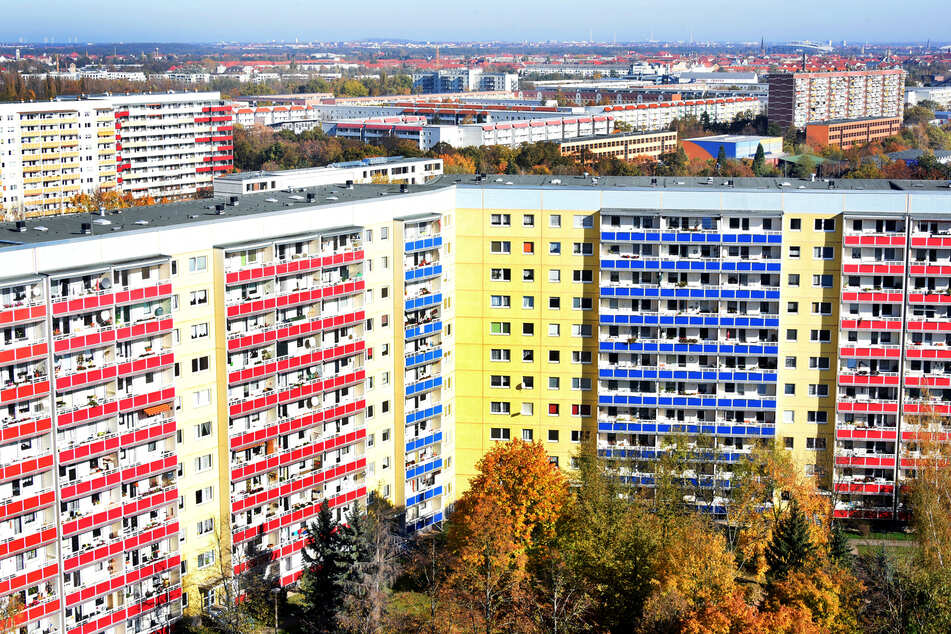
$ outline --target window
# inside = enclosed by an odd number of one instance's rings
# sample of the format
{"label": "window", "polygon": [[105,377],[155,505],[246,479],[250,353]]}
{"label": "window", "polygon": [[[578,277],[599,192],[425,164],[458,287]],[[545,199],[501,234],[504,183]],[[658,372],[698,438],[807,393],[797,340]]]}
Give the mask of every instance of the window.
{"label": "window", "polygon": [[492,295],[490,298],[490,304],[492,308],[510,308],[511,306],[510,296],[506,295]]}
{"label": "window", "polygon": [[588,297],[573,297],[572,301],[573,309],[578,310],[592,310],[592,298]]}
{"label": "window", "polygon": [[380,239],[383,240],[387,240],[388,238],[388,227],[383,227],[381,228],[380,229]]}
{"label": "window", "polygon": [[511,254],[511,243],[508,241],[491,241],[490,246],[490,252],[493,254]]}
{"label": "window", "polygon": [[833,247],[814,247],[813,251],[814,259],[830,260],[834,258],[834,251]]}
{"label": "window", "polygon": [[548,430],[547,438],[549,442],[559,442],[559,430],[553,429]]}
{"label": "window", "polygon": [[784,447],[787,449],[794,449],[794,438],[792,437],[784,437]]}
{"label": "window", "polygon": [[580,430],[572,430],[571,433],[571,442],[577,443],[581,441],[582,437],[582,431]]}
{"label": "window", "polygon": [[573,215],[573,226],[576,228],[593,228],[594,224],[594,219],[592,215]]}
{"label": "window", "polygon": [[207,294],[207,290],[204,289],[190,292],[190,300],[189,302],[191,306],[194,306],[206,304],[208,300]]}
{"label": "window", "polygon": [[520,409],[521,415],[525,416],[529,416],[533,415],[533,404],[529,402],[523,402]]}
{"label": "window", "polygon": [[215,560],[215,552],[212,550],[204,552],[197,554],[197,566],[199,569],[208,567],[214,564]]}
{"label": "window", "polygon": [[548,336],[556,337],[560,335],[560,325],[556,323],[549,323],[548,326]]}
{"label": "window", "polygon": [[490,428],[490,439],[498,441],[506,441],[510,439],[510,428]]}
{"label": "window", "polygon": [[205,471],[212,468],[212,454],[207,454],[202,456],[195,458],[195,471],[199,472]]}
{"label": "window", "polygon": [[591,390],[592,386],[592,382],[590,378],[572,377],[572,390]]}
{"label": "window", "polygon": [[798,313],[798,302],[788,302],[787,305],[787,312],[790,313]]}
{"label": "window", "polygon": [[178,267],[177,260],[172,260],[171,263],[171,275],[173,276],[177,276],[178,272]]}
{"label": "window", "polygon": [[522,322],[522,336],[534,336],[534,324],[530,322]]}
{"label": "window", "polygon": [[205,323],[195,324],[191,326],[191,339],[203,338],[208,336],[208,324],[206,321]]}
{"label": "window", "polygon": [[789,257],[797,260],[800,256],[800,246],[789,246]]}
{"label": "window", "polygon": [[798,287],[800,284],[800,274],[788,274],[788,285],[794,287]]}
{"label": "window", "polygon": [[510,335],[510,322],[490,322],[490,334],[499,335]]}
{"label": "window", "polygon": [[592,361],[592,353],[589,351],[572,351],[572,363],[590,364]]}
{"label": "window", "polygon": [[835,219],[818,219],[818,218],[814,220],[814,231],[830,232],[835,231]]}
{"label": "window", "polygon": [[389,296],[389,286],[385,286],[380,289],[380,293],[381,299],[387,299]]}
{"label": "window", "polygon": [[572,337],[592,337],[592,326],[589,324],[572,324]]}
{"label": "window", "polygon": [[792,410],[785,410],[783,413],[783,422],[788,424],[795,423],[795,412]]}
{"label": "window", "polygon": [[593,255],[593,247],[592,243],[585,242],[581,243],[575,242],[573,245],[573,254],[576,255],[589,256]]}
{"label": "window", "polygon": [[510,214],[491,214],[490,219],[490,224],[493,226],[501,226],[506,227],[511,226],[511,218]]}
{"label": "window", "polygon": [[797,366],[796,356],[787,356],[785,359],[785,367],[788,369],[795,369]]}
{"label": "window", "polygon": [[199,407],[206,406],[210,404],[210,396],[211,392],[210,389],[206,389],[193,392],[193,399],[194,407]]}
{"label": "window", "polygon": [[192,373],[207,371],[209,367],[209,356],[202,356],[191,360]]}
{"label": "window", "polygon": [[534,309],[534,296],[523,296],[522,301],[522,309]]}
{"label": "window", "polygon": [[830,367],[830,359],[827,357],[810,357],[809,362],[809,369],[828,370]]}
{"label": "window", "polygon": [[208,421],[194,426],[195,430],[195,438],[199,439],[210,436],[212,432],[212,422]]}
{"label": "window", "polygon": [[209,502],[213,499],[213,486],[209,486],[198,490],[195,493],[195,503],[198,505]]}
{"label": "window", "polygon": [[824,274],[822,275],[813,275],[813,287],[829,288],[833,288],[833,276]]}
{"label": "window", "polygon": [[390,403],[388,400],[384,400],[381,404],[381,411],[382,413],[386,413],[389,411],[390,407]]}
{"label": "window", "polygon": [[549,226],[553,228],[561,228],[561,216],[558,214],[553,214],[549,216]]}
{"label": "window", "polygon": [[831,302],[812,302],[812,313],[822,315],[830,315],[832,312],[832,306]]}
{"label": "window", "polygon": [[573,281],[577,283],[591,283],[593,280],[593,272],[590,270],[573,270]]}
{"label": "window", "polygon": [[589,417],[591,414],[591,406],[586,404],[571,404],[571,415],[575,417]]}
{"label": "window", "polygon": [[528,241],[523,242],[523,253],[528,255],[534,254],[534,242]]}
{"label": "window", "polygon": [[801,231],[801,218],[790,218],[790,230],[797,231]]}
{"label": "window", "polygon": [[522,219],[522,223],[523,227],[534,227],[534,214],[523,214]]}
{"label": "window", "polygon": [[561,246],[560,242],[549,242],[549,255],[561,255]]}
{"label": "window", "polygon": [[524,389],[529,390],[534,389],[534,376],[522,376],[521,384]]}
{"label": "window", "polygon": [[490,413],[498,415],[505,415],[510,414],[510,403],[501,401],[491,401],[490,404]]}
{"label": "window", "polygon": [[490,272],[490,279],[493,281],[511,281],[511,269],[505,268],[492,268]]}
{"label": "window", "polygon": [[815,342],[819,342],[826,343],[831,342],[831,331],[826,329],[814,329],[810,331],[810,341]]}
{"label": "window", "polygon": [[372,243],[373,239],[373,233],[372,229],[367,229],[365,232],[365,236],[366,242],[371,243]]}
{"label": "window", "polygon": [[188,258],[189,272],[198,272],[206,270],[207,266],[207,256],[199,256],[197,257]]}
{"label": "window", "polygon": [[786,329],[786,341],[796,341],[798,334],[798,329]]}
{"label": "window", "polygon": [[530,349],[522,349],[522,362],[534,362],[534,351]]}
{"label": "window", "polygon": [[808,391],[810,396],[818,398],[827,398],[829,395],[829,385],[825,384],[810,384]]}
{"label": "window", "polygon": [[795,395],[796,390],[795,389],[795,384],[787,383],[785,384],[784,385],[784,394],[790,396]]}
{"label": "window", "polygon": [[806,440],[806,448],[809,450],[826,450],[826,438],[820,438],[808,437]]}
{"label": "window", "polygon": [[550,350],[548,353],[548,359],[549,363],[560,363],[560,351],[556,350]]}
{"label": "window", "polygon": [[523,281],[530,282],[534,282],[534,269],[523,269]]}
{"label": "window", "polygon": [[208,534],[214,530],[214,518],[208,518],[198,522],[196,527],[196,531],[198,535]]}
{"label": "window", "polygon": [[559,415],[559,404],[555,403],[549,403],[548,406],[548,416],[555,416]]}
{"label": "window", "polygon": [[559,377],[549,377],[548,382],[548,390],[559,390],[560,385],[560,381]]}
{"label": "window", "polygon": [[556,282],[554,283],[560,282],[560,270],[556,269],[549,269],[549,282]]}
{"label": "window", "polygon": [[551,310],[560,310],[560,297],[549,297],[548,308]]}

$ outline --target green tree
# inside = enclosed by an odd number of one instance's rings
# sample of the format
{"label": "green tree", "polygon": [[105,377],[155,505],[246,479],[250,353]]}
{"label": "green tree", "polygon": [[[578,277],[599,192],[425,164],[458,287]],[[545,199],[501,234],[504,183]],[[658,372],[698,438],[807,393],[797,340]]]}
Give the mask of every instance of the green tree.
{"label": "green tree", "polygon": [[793,174],[799,178],[806,179],[810,178],[815,173],[815,161],[810,157],[806,155],[801,155],[797,163]]}
{"label": "green tree", "polygon": [[716,163],[717,173],[719,173],[726,165],[727,160],[724,146],[720,145],[716,159]]}
{"label": "green tree", "polygon": [[339,524],[334,520],[328,505],[325,501],[320,507],[317,519],[308,528],[309,538],[303,550],[304,570],[299,584],[304,600],[304,616],[302,624],[304,631],[310,634],[327,634],[337,631],[336,621],[337,611],[341,604],[341,589],[337,582],[337,575],[345,560]]}
{"label": "green tree", "polygon": [[765,170],[765,152],[761,143],[759,143],[754,156],[752,164],[752,170],[755,176],[762,176]]}
{"label": "green tree", "polygon": [[804,569],[817,549],[812,540],[808,521],[797,500],[793,498],[786,513],[780,518],[775,527],[771,538],[766,548],[765,555],[767,567],[767,581],[771,583],[782,580],[790,573]]}
{"label": "green tree", "polygon": [[830,558],[834,561],[842,565],[846,565],[850,562],[851,556],[851,548],[848,542],[847,536],[839,523],[834,523],[829,538],[828,550]]}

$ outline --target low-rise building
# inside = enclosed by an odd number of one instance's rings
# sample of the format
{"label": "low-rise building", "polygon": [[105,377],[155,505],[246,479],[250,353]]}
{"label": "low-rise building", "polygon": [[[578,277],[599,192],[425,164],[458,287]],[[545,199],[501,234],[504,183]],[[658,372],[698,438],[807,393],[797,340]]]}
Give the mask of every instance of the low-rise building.
{"label": "low-rise building", "polygon": [[831,146],[846,149],[896,135],[901,130],[902,120],[900,116],[852,119],[840,119],[807,123],[806,128],[806,140],[809,145],[816,146]]}
{"label": "low-rise building", "polygon": [[783,137],[734,135],[724,134],[683,140],[682,146],[688,158],[694,158],[706,160],[718,158],[721,147],[727,159],[740,160],[754,158],[758,147],[762,145],[766,160],[774,162],[783,152]]}
{"label": "low-rise building", "polygon": [[582,163],[591,163],[603,158],[615,158],[627,161],[645,157],[656,158],[667,152],[675,151],[677,146],[677,133],[672,131],[655,131],[586,136],[563,141],[559,145],[561,156],[573,156]]}

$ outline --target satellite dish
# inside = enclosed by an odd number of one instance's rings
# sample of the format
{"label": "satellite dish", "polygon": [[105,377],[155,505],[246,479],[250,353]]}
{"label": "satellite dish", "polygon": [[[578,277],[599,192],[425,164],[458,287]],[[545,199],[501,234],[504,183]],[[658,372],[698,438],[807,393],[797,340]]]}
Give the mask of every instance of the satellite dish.
{"label": "satellite dish", "polygon": [[312,341],[309,339],[305,339],[304,343],[304,347],[307,349],[313,348],[312,347]]}
{"label": "satellite dish", "polygon": [[104,310],[100,312],[100,317],[103,321],[108,320],[111,316],[111,314],[109,310]]}
{"label": "satellite dish", "polygon": [[154,313],[155,316],[160,316],[164,314],[164,308],[161,306],[155,308]]}
{"label": "satellite dish", "polygon": [[41,288],[37,286],[33,286],[31,292],[32,297],[37,298],[41,297],[43,293],[42,292]]}
{"label": "satellite dish", "polygon": [[111,279],[107,277],[102,277],[100,283],[100,287],[103,289],[107,289],[111,288],[112,284],[112,283]]}

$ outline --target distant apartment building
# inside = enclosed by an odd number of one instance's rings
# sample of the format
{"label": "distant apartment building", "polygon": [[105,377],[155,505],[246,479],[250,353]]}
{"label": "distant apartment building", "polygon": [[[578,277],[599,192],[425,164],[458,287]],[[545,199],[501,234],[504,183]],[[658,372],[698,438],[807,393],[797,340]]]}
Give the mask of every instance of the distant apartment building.
{"label": "distant apartment building", "polygon": [[378,157],[332,164],[322,167],[277,171],[259,171],[235,173],[219,177],[214,180],[214,196],[243,195],[262,192],[312,187],[335,184],[345,185],[373,183],[422,184],[443,173],[443,163],[442,159],[391,157]]}
{"label": "distant apartment building", "polygon": [[233,117],[231,104],[221,99],[219,92],[198,92],[194,93],[163,93],[105,97],[106,101],[113,107],[116,124],[117,156],[120,189],[137,197],[151,196],[156,198],[192,195],[202,190],[211,188],[214,176],[233,169]]}
{"label": "distant apartment building", "polygon": [[412,78],[414,92],[425,93],[450,93],[480,91],[513,91],[518,90],[518,75],[514,73],[487,73],[477,69],[453,69],[413,73]]}
{"label": "distant apartment building", "polygon": [[117,190],[116,137],[115,119],[111,103],[95,100],[39,103],[18,103],[0,104],[0,152],[2,159],[0,170],[0,207],[5,213],[18,216],[31,217],[61,213],[73,196],[98,190],[113,191]]}
{"label": "distant apartment building", "polygon": [[585,112],[589,114],[601,113],[611,116],[616,121],[629,125],[635,130],[658,130],[668,128],[674,120],[689,117],[700,119],[705,116],[712,122],[731,122],[737,115],[746,114],[754,116],[762,113],[764,106],[763,101],[754,96],[720,98],[659,101],[633,104],[585,107]]}
{"label": "distant apartment building", "polygon": [[846,149],[896,135],[902,130],[902,116],[880,117],[854,119],[832,120],[806,123],[806,140],[808,144],[815,147],[822,146],[831,146]]}
{"label": "distant apartment building", "polygon": [[571,156],[583,163],[595,162],[603,158],[615,158],[626,161],[630,161],[640,158],[657,158],[663,153],[675,151],[677,147],[677,132],[658,131],[657,132],[625,133],[586,136],[563,141],[558,144],[562,156]]}
{"label": "distant apartment building", "polygon": [[784,128],[792,126],[800,128],[811,122],[827,120],[901,116],[903,109],[905,72],[900,69],[859,71],[772,73],[766,76],[769,88],[768,109],[768,120]]}
{"label": "distant apartment building", "polygon": [[908,105],[916,105],[921,101],[928,100],[933,101],[944,106],[951,106],[951,85],[935,86],[908,88],[905,91],[905,100]]}

